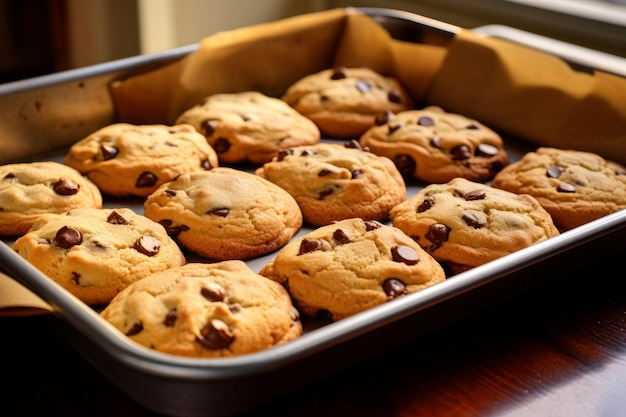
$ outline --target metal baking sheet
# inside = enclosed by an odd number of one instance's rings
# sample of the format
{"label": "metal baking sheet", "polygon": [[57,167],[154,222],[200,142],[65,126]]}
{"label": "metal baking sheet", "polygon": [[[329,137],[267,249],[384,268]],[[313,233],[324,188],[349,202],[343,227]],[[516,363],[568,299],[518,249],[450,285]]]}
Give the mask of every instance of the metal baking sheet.
{"label": "metal baking sheet", "polygon": [[[131,398],[147,409],[164,415],[179,416],[222,416],[248,410],[444,325],[530,288],[544,285],[555,271],[562,272],[626,248],[626,210],[622,210],[548,240],[450,278],[444,282],[334,323],[312,320],[305,321],[305,332],[299,339],[265,351],[231,358],[205,359],[178,357],[159,353],[134,343],[102,319],[95,310],[82,303],[12,251],[10,241],[4,240],[0,245],[0,269],[55,308],[48,321],[75,349]],[[108,83],[117,78],[171,62],[196,49],[197,44],[164,53],[129,59],[0,86],[0,130],[14,136],[15,147],[7,151],[14,160],[62,159],[63,149],[52,149],[50,144],[60,142],[41,138],[66,137],[65,147],[94,130],[115,121],[112,104],[107,91]],[[392,9],[361,9],[374,17],[398,39],[445,45],[457,32],[458,28],[420,16]],[[79,117],[70,121],[41,109],[43,101],[46,107],[55,103],[69,106],[69,115],[74,109]],[[504,138],[513,161],[533,147],[513,138]],[[247,262],[256,272],[271,258],[272,254]],[[143,210],[140,202],[130,200],[123,203],[139,211]],[[410,196],[419,189],[419,184],[408,183]],[[120,200],[106,203],[110,207],[120,206]],[[304,227],[298,236],[311,230]]]}

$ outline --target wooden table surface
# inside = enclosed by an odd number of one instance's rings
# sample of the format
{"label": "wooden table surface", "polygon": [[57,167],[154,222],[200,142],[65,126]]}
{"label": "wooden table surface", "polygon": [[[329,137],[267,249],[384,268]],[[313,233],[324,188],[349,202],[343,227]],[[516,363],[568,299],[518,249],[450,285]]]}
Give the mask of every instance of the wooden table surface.
{"label": "wooden table surface", "polygon": [[[530,290],[503,303],[412,340],[405,344],[248,412],[242,416],[322,416],[389,416],[393,417],[426,416],[524,416],[609,417],[626,415],[626,277],[624,266],[625,251],[563,276],[538,289]],[[130,399],[97,371],[38,317],[0,318],[0,352],[3,386],[0,390],[0,416],[38,416],[52,413],[66,417],[75,416],[154,416]]]}

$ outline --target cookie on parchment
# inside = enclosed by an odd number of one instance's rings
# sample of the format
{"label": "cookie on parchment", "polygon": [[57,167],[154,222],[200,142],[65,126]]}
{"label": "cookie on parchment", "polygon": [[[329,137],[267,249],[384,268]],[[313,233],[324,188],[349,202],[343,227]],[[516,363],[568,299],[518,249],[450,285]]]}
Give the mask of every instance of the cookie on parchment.
{"label": "cookie on parchment", "polygon": [[289,291],[297,308],[305,315],[314,317],[321,313],[329,315],[332,320],[339,320],[407,294],[421,290],[445,280],[445,274],[442,266],[427,253],[414,241],[400,230],[376,221],[365,221],[361,219],[346,219],[317,229],[289,243],[271,260],[261,268],[260,274],[283,284]]}
{"label": "cookie on parchment", "polygon": [[40,217],[34,224],[30,231],[16,240],[13,247],[16,252],[53,280],[88,305],[99,305],[108,303],[111,299],[128,285],[153,273],[184,264],[185,258],[180,248],[167,234],[162,226],[127,208],[105,209],[84,208],[71,210],[65,214],[47,214]]}
{"label": "cookie on parchment", "polygon": [[147,198],[144,204],[144,215],[163,225],[168,232],[181,246],[198,255],[215,260],[247,259],[267,254],[284,245],[300,230],[303,221],[301,211],[293,197],[280,187],[254,174],[226,167],[219,167],[209,171],[182,174],[174,180],[162,186]]}
{"label": "cookie on parchment", "polygon": [[218,157],[205,138],[190,125],[135,125],[123,123],[117,123],[98,130],[71,146],[63,163],[78,170],[96,183],[102,192],[115,197],[134,196],[145,197],[161,185],[173,179],[181,173],[208,170],[219,165]]}
{"label": "cookie on parchment", "polygon": [[406,89],[396,78],[382,75],[366,67],[356,67],[352,68],[339,67],[325,70],[306,76],[292,84],[281,98],[299,112],[313,121],[319,128],[323,135],[338,138],[357,138],[373,125],[376,117],[386,112],[396,113],[414,108],[414,101]]}
{"label": "cookie on parchment", "polygon": [[554,148],[542,147],[533,152],[527,153],[518,161],[508,166],[495,176],[492,182],[492,186],[516,193],[526,193],[534,196],[551,215],[554,222],[562,232],[587,223],[609,214],[626,208],[626,168],[616,163],[609,161],[594,153]]}
{"label": "cookie on parchment", "polygon": [[390,208],[405,200],[407,192],[403,177],[392,162],[387,158],[376,155],[361,148],[356,141],[350,141],[343,145],[332,143],[321,143],[310,146],[296,147],[284,150],[272,161],[255,170],[256,174],[278,185],[292,195],[300,206],[305,221],[316,226],[325,225],[337,220],[358,217],[368,220],[387,220]]}
{"label": "cookie on parchment", "polygon": [[190,124],[203,134],[217,153],[220,162],[227,164],[247,162],[261,164],[270,160],[282,149],[294,146],[315,144],[320,140],[320,132],[313,122],[300,114],[280,99],[267,96],[257,91],[246,91],[248,92],[215,94],[207,97],[200,103],[185,111],[177,118],[176,122]]}
{"label": "cookie on parchment", "polygon": [[101,193],[97,186],[74,169],[63,164],[51,161],[43,161],[0,165],[0,235],[21,235],[26,233],[41,214],[52,213],[64,213],[71,209],[84,207],[101,208],[103,202]]}
{"label": "cookie on parchment", "polygon": [[548,212],[542,208],[537,200],[529,195],[520,195],[461,178],[457,178],[445,184],[431,184],[421,189],[412,197],[392,209],[390,215],[393,225],[406,233],[437,260],[448,267],[451,273],[455,274],[489,262],[559,234]]}
{"label": "cookie on parchment", "polygon": [[500,135],[488,127],[473,119],[458,114],[446,112],[434,105],[420,110],[412,110],[395,114],[387,114],[378,118],[375,125],[362,135],[359,140],[362,146],[370,149],[374,153],[392,159],[402,174],[429,183],[445,183],[458,176],[473,181],[485,181],[490,179],[505,166],[509,163],[509,156],[503,145],[503,141]]}
{"label": "cookie on parchment", "polygon": [[214,263],[191,263],[152,275],[131,285],[119,294],[101,313],[102,317],[134,341],[157,351],[189,357],[228,357],[265,350],[297,338],[303,333],[299,313],[294,307],[286,290],[280,285],[252,271],[242,261],[233,260]]}

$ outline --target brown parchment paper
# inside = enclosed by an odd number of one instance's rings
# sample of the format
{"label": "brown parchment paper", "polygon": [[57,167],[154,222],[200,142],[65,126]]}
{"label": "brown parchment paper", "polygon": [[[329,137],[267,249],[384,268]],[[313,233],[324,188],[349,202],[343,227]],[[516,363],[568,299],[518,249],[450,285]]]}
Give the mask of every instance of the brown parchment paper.
{"label": "brown parchment paper", "polygon": [[335,66],[367,66],[383,74],[397,77],[413,95],[417,103],[438,105],[449,111],[475,118],[495,129],[541,145],[591,151],[618,162],[626,164],[626,78],[597,71],[593,74],[577,71],[555,56],[505,40],[484,37],[466,29],[461,30],[447,47],[405,42],[392,39],[385,29],[369,17],[350,7],[319,12],[215,34],[202,40],[198,49],[179,61],[157,70],[115,82],[110,88],[119,120],[137,124],[161,123],[172,124],[179,114],[212,93],[256,90],[277,98],[294,82],[306,75]]}

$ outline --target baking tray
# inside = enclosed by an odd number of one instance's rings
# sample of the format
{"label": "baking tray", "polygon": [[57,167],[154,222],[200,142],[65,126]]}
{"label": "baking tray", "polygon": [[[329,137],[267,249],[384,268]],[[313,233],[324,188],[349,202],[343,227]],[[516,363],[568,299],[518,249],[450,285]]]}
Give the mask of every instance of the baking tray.
{"label": "baking tray", "polygon": [[[305,334],[298,339],[272,349],[236,357],[212,359],[177,357],[156,352],[132,342],[101,318],[96,311],[78,300],[12,251],[10,241],[4,240],[0,245],[0,270],[36,294],[53,307],[54,312],[48,316],[49,324],[84,357],[132,399],[145,408],[163,415],[180,416],[225,416],[248,410],[401,344],[529,289],[543,285],[553,277],[626,248],[626,210],[622,210],[487,264],[454,276],[444,282],[334,323],[317,320],[305,320]],[[114,108],[108,93],[108,84],[112,81],[172,62],[195,50],[199,45],[191,45],[162,53],[131,58],[0,86],[0,134],[9,136],[13,145],[2,151],[0,162],[52,159],[61,160],[65,150],[74,141],[103,126],[115,122]],[[389,9],[361,8],[363,12],[373,17],[396,38],[408,41],[444,45],[454,37],[460,28],[417,15]],[[509,138],[504,139],[513,161],[536,146]],[[562,57],[574,64],[592,68],[585,49]],[[511,34],[500,26],[475,29],[489,36],[507,37]],[[626,76],[626,65],[619,61],[606,70]],[[273,254],[247,262],[256,272]],[[408,183],[409,195],[419,190],[419,184]],[[523,38],[514,30],[510,40],[524,42]],[[130,201],[129,206],[141,210],[141,203]],[[534,37],[531,45],[541,47],[541,40]],[[546,48],[558,55],[559,49],[550,44]],[[298,236],[310,231],[304,226]],[[120,200],[105,205],[119,206]]]}

